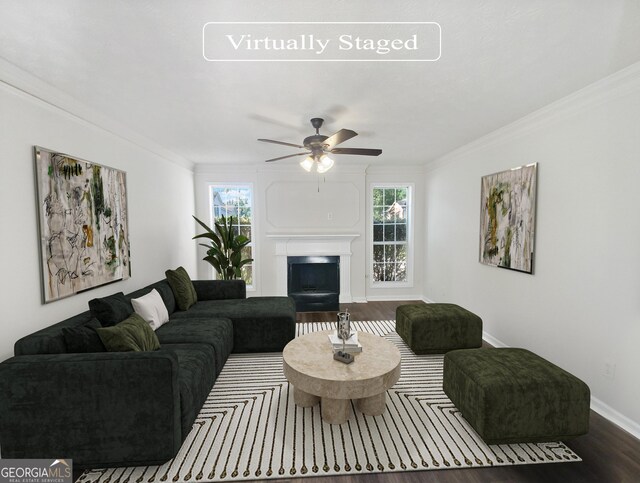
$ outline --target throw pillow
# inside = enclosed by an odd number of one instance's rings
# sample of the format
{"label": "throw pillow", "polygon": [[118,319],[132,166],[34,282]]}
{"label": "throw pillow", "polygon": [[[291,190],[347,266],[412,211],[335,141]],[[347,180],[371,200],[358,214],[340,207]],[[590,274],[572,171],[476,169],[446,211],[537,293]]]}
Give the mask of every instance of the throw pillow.
{"label": "throw pillow", "polygon": [[195,289],[189,275],[183,267],[180,267],[175,270],[167,270],[165,274],[174,294],[178,308],[183,311],[186,310],[197,302],[197,297]]}
{"label": "throw pillow", "polygon": [[107,351],[105,347],[96,331],[96,327],[100,326],[99,322],[95,319],[85,325],[74,327],[63,328],[62,331],[68,353],[80,353],[103,352]]}
{"label": "throw pillow", "polygon": [[152,351],[160,348],[160,343],[155,333],[144,319],[135,313],[115,326],[95,329],[107,350],[111,352],[138,351]]}
{"label": "throw pillow", "polygon": [[96,298],[89,301],[89,307],[92,315],[98,319],[103,327],[113,326],[118,323],[124,320],[134,312],[131,303],[127,300],[122,292],[109,296],[100,298]]}
{"label": "throw pillow", "polygon": [[150,293],[139,298],[131,299],[131,301],[134,311],[146,321],[154,331],[169,320],[169,316],[167,308],[164,303],[162,298],[156,289],[152,289]]}

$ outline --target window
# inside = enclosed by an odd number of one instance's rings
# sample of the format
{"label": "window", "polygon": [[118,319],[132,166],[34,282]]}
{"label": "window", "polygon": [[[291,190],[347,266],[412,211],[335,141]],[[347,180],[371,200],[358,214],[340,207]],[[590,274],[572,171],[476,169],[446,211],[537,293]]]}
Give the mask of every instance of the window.
{"label": "window", "polygon": [[[253,235],[252,194],[252,187],[249,185],[211,185],[210,190],[212,221],[218,221],[222,215],[228,218],[232,216],[234,225],[236,232],[248,237],[252,241],[242,251],[242,258],[253,258]],[[246,283],[248,287],[253,287],[254,261],[252,263],[245,265],[241,268],[242,278]]]}
{"label": "window", "polygon": [[408,283],[409,250],[411,205],[410,201],[411,189],[410,185],[377,185],[372,188],[372,213],[373,219],[372,250],[372,278],[373,284],[388,283]]}

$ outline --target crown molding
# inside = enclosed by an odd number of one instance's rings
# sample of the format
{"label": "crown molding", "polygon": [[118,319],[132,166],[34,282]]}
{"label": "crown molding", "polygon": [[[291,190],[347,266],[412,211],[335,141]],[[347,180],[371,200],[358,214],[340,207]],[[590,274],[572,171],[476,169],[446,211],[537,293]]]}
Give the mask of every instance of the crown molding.
{"label": "crown molding", "polygon": [[257,164],[230,164],[200,163],[196,163],[194,166],[194,171],[196,175],[200,174],[205,175],[212,174],[216,175],[221,174],[229,174],[238,175],[238,177],[255,176],[259,170],[261,166]]}
{"label": "crown molding", "polygon": [[4,84],[10,90],[27,97],[37,102],[43,103],[87,125],[98,128],[154,154],[172,163],[192,171],[194,167],[194,163],[179,155],[158,145],[153,141],[133,131],[129,128],[89,107],[71,96],[65,93],[0,57],[0,83]]}
{"label": "crown molding", "polygon": [[452,162],[460,156],[471,153],[491,145],[500,143],[538,129],[546,125],[575,115],[586,109],[606,103],[627,95],[640,89],[640,61],[560,99],[492,132],[456,149],[434,161],[425,163],[425,173],[432,172]]}

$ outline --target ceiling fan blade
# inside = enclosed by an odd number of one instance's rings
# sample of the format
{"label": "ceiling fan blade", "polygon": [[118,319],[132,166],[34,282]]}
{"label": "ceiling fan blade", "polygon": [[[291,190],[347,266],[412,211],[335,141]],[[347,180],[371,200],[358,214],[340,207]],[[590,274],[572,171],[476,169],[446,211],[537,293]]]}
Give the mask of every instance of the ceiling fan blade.
{"label": "ceiling fan blade", "polygon": [[342,129],[329,137],[322,143],[326,148],[326,150],[332,150],[336,146],[347,140],[357,136],[357,133],[351,130],[346,129]]}
{"label": "ceiling fan blade", "polygon": [[298,153],[290,155],[280,157],[267,160],[264,162],[271,162],[288,158],[294,157],[296,156],[307,155],[311,154],[308,152],[304,152],[302,153]]}
{"label": "ceiling fan blade", "polygon": [[334,154],[345,154],[358,155],[373,156],[377,156],[381,154],[383,150],[378,149],[354,148],[336,148],[330,151],[330,152]]}
{"label": "ceiling fan blade", "polygon": [[283,145],[300,148],[304,148],[305,147],[301,145],[284,142],[274,140],[266,139],[258,139],[258,141],[276,144]]}

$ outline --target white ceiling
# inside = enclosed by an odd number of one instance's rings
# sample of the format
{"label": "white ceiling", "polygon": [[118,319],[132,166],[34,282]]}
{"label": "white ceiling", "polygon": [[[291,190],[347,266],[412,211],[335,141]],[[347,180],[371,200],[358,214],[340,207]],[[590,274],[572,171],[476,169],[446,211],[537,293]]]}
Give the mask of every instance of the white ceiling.
{"label": "white ceiling", "polygon": [[[324,135],[342,128],[353,129],[361,134],[341,146],[382,148],[381,157],[339,156],[340,162],[383,164],[423,164],[640,60],[640,2],[633,0],[370,1],[268,0],[237,1],[101,0],[0,0],[0,57],[91,108],[194,163],[252,163],[297,152],[295,148],[256,142],[257,137],[297,143],[314,132],[308,121],[312,117],[325,117]],[[438,62],[288,63],[222,63],[205,61],[202,55],[202,26],[209,21],[435,21],[442,26],[442,56]]]}

